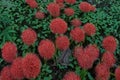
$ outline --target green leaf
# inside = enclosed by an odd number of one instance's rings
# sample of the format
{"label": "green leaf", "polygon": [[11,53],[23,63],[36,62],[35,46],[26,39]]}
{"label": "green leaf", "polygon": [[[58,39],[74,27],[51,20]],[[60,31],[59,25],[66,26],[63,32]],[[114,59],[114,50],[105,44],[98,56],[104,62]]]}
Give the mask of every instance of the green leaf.
{"label": "green leaf", "polygon": [[0,63],[4,62],[3,61],[2,57],[1,59],[0,57]]}
{"label": "green leaf", "polygon": [[80,73],[81,78],[82,80],[86,80],[86,77],[88,73],[88,71],[84,69],[82,69]]}
{"label": "green leaf", "polygon": [[88,76],[89,80],[94,80],[94,79],[88,71]]}

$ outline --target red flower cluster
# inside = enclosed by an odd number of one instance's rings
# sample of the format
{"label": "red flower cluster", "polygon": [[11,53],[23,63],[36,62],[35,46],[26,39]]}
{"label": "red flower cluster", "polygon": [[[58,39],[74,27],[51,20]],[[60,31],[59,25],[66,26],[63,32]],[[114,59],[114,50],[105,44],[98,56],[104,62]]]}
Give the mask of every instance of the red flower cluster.
{"label": "red flower cluster", "polygon": [[116,80],[120,80],[120,67],[119,67],[117,68],[116,68],[115,72],[115,76]]}
{"label": "red flower cluster", "polygon": [[108,67],[106,65],[102,64],[98,64],[95,69],[96,75],[96,80],[108,80],[109,78],[110,73]]}
{"label": "red flower cluster", "polygon": [[65,7],[64,3],[56,3],[59,5],[60,9],[63,9]]}
{"label": "red flower cluster", "polygon": [[1,80],[14,80],[12,76],[11,75],[10,70],[10,66],[7,66],[3,68],[1,72],[0,79]]}
{"label": "red flower cluster", "polygon": [[82,23],[79,19],[73,19],[71,22],[71,24],[75,27],[79,27]]}
{"label": "red flower cluster", "polygon": [[23,71],[22,68],[22,59],[23,58],[19,57],[15,59],[12,64],[10,69],[11,75],[12,75],[14,79],[22,80],[24,77]]}
{"label": "red flower cluster", "polygon": [[71,4],[73,4],[77,1],[75,0],[65,0],[66,3]]}
{"label": "red flower cluster", "polygon": [[56,3],[50,3],[47,7],[47,9],[51,16],[52,15],[54,17],[58,17],[60,14],[60,6]]}
{"label": "red flower cluster", "polygon": [[67,16],[71,16],[74,15],[74,10],[71,8],[66,8],[64,11],[64,12]]}
{"label": "red flower cluster", "polygon": [[95,45],[88,45],[84,50],[87,55],[88,53],[88,55],[91,59],[91,60],[95,61],[99,56],[99,50],[97,46]]}
{"label": "red flower cluster", "polygon": [[108,36],[104,38],[102,44],[102,45],[105,50],[113,53],[116,49],[117,45],[116,39],[112,36]]}
{"label": "red flower cluster", "polygon": [[99,57],[99,50],[96,45],[88,45],[84,50],[87,55],[88,53],[88,55],[91,59],[93,62]]}
{"label": "red flower cluster", "polygon": [[116,61],[113,53],[107,52],[105,52],[102,57],[102,61],[104,65],[105,63],[107,66],[107,67],[111,68],[114,64]]}
{"label": "red flower cluster", "polygon": [[75,58],[79,58],[79,55],[82,53],[84,53],[83,47],[75,47],[73,54]]}
{"label": "red flower cluster", "polygon": [[62,9],[65,7],[64,3],[59,3],[57,4],[61,7],[59,8]]}
{"label": "red flower cluster", "polygon": [[71,29],[70,35],[72,38],[74,40],[78,42],[84,41],[85,35],[83,30],[78,27],[74,28],[72,31]]}
{"label": "red flower cluster", "polygon": [[95,34],[96,30],[96,28],[94,24],[90,23],[86,23],[83,28],[83,30],[84,30],[86,34],[90,36]]}
{"label": "red flower cluster", "polygon": [[26,3],[32,8],[37,8],[38,7],[38,3],[34,0],[26,0]]}
{"label": "red flower cluster", "polygon": [[62,80],[81,80],[81,79],[75,72],[71,71],[69,72],[67,72]]}
{"label": "red flower cluster", "polygon": [[60,18],[55,18],[57,19],[53,19],[50,24],[50,28],[53,33],[63,34],[64,33],[67,31],[67,24],[64,20]]}
{"label": "red flower cluster", "polygon": [[41,66],[41,62],[39,58],[34,54],[32,53],[27,54],[23,59],[22,62],[22,66],[23,72],[25,77],[29,79],[34,78],[36,78],[40,72]]}
{"label": "red flower cluster", "polygon": [[68,49],[70,44],[69,40],[67,36],[60,36],[56,38],[56,46],[59,48],[57,49],[64,50]]}
{"label": "red flower cluster", "polygon": [[33,44],[37,39],[37,34],[36,33],[33,29],[29,28],[25,30],[22,32],[22,33],[21,37],[23,42],[29,46]]}
{"label": "red flower cluster", "polygon": [[80,66],[85,69],[90,69],[92,66],[95,60],[98,58],[99,54],[99,49],[94,45],[89,45],[84,49],[81,47],[76,47],[74,51],[74,55],[76,58]]}
{"label": "red flower cluster", "polygon": [[55,47],[53,42],[47,39],[46,40],[42,40],[39,44],[38,49],[38,53],[39,51],[40,56],[47,60],[52,58],[55,53]]}
{"label": "red flower cluster", "polygon": [[39,11],[37,11],[35,15],[36,18],[40,19],[44,19],[45,18],[45,14],[43,12]]}
{"label": "red flower cluster", "polygon": [[[28,53],[24,58],[20,57],[16,58],[17,56],[17,48],[15,44],[11,42],[7,42],[3,45],[2,50],[2,56],[4,60],[10,63],[12,62],[11,66],[7,66],[3,68],[0,74],[0,80],[21,80],[25,78],[29,79],[36,78],[40,73],[42,64],[39,58],[36,54],[32,53]],[[67,16],[71,16],[75,14],[74,9],[70,8],[64,8],[64,1],[65,2],[69,4],[75,4],[76,0],[55,0],[55,2],[53,3],[48,4],[47,9],[50,15],[54,17],[55,19],[54,19],[50,22],[50,26],[49,26],[52,33],[57,34],[59,34],[55,41],[56,47],[62,51],[66,50],[69,48],[70,44],[69,38],[66,36],[61,36],[66,32],[68,28],[68,24],[64,20],[60,18],[56,18],[55,17],[61,16],[60,15],[60,9],[63,8],[64,12]],[[102,58],[101,63],[96,65],[95,70],[96,75],[95,79],[98,80],[108,80],[110,75],[110,68],[115,64],[116,60],[113,53],[116,49],[117,45],[117,42],[113,36],[108,36],[104,38],[102,44],[103,48],[107,51],[103,54]],[[94,64],[95,60],[97,60],[99,56],[99,50],[97,46],[96,45],[92,45],[90,44],[84,48],[82,47],[75,47],[74,52],[74,56],[77,60],[78,63],[80,67],[86,70],[92,68],[93,64]],[[79,19],[76,18],[71,21],[72,26],[74,26],[74,29],[70,31],[70,35],[73,40],[77,42],[81,42],[85,40],[85,37],[86,35],[91,36],[95,34],[96,30],[96,28],[94,24],[90,23],[86,23],[83,27],[84,28],[78,28],[80,27],[82,23]],[[43,59],[48,60],[52,58],[55,54],[55,46],[53,42],[47,39],[43,40],[42,39],[38,46],[38,50],[39,54]],[[37,35],[35,31],[30,28],[28,28],[22,32],[21,37],[22,41],[29,46],[33,44],[37,39]],[[96,7],[87,2],[81,2],[79,5],[80,10],[84,12],[96,11]],[[76,72],[70,71],[65,74],[62,80],[81,80],[80,76],[75,73]],[[26,0],[26,2],[31,8],[35,8],[38,7],[38,3],[34,0]],[[45,16],[44,12],[38,11],[37,11],[35,15],[36,18],[40,19],[44,19],[46,17]],[[116,80],[120,80],[120,68],[118,67],[115,71],[115,76]],[[68,6],[70,5],[66,6],[65,7],[70,7]]]}
{"label": "red flower cluster", "polygon": [[7,42],[3,45],[2,50],[2,55],[3,59],[7,62],[13,62],[14,58],[15,59],[17,55],[17,48],[15,44],[11,42]]}
{"label": "red flower cluster", "polygon": [[58,3],[64,3],[64,0],[55,0],[57,4]]}
{"label": "red flower cluster", "polygon": [[96,11],[96,7],[95,6],[91,6],[91,11]]}
{"label": "red flower cluster", "polygon": [[88,55],[85,53],[80,53],[78,58],[77,59],[79,66],[83,68],[84,69],[88,69],[92,68],[93,62],[89,56],[90,55]]}
{"label": "red flower cluster", "polygon": [[84,12],[96,11],[95,10],[97,9],[89,3],[87,2],[81,2],[79,5],[80,10]]}

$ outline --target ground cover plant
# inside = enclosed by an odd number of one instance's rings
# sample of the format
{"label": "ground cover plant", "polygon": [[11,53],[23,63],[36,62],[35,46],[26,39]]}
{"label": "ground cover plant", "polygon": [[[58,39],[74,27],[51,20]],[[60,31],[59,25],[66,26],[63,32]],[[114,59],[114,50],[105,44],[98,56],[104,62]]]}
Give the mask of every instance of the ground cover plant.
{"label": "ground cover plant", "polygon": [[0,80],[120,80],[120,42],[120,4],[120,0],[0,0]]}

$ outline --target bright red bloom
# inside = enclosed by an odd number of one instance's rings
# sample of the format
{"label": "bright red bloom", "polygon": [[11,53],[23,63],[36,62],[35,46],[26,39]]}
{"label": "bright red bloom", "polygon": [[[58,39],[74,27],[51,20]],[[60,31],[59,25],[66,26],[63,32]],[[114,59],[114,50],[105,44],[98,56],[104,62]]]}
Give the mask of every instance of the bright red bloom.
{"label": "bright red bloom", "polygon": [[110,75],[109,69],[106,65],[102,64],[98,64],[95,69],[96,75],[96,80],[108,80]]}
{"label": "bright red bloom", "polygon": [[113,53],[107,52],[105,52],[102,57],[102,62],[107,65],[107,66],[111,68],[115,63],[116,61]]}
{"label": "bright red bloom", "polygon": [[7,66],[3,68],[0,75],[0,80],[14,80],[12,76],[11,75],[10,70],[10,66]]}
{"label": "bright red bloom", "polygon": [[39,58],[33,53],[29,53],[23,58],[22,62],[22,66],[23,72],[25,77],[29,79],[34,78],[36,78],[40,72],[41,66],[41,62]]}
{"label": "bright red bloom", "polygon": [[38,3],[34,0],[26,0],[26,3],[32,8],[37,8],[38,7]]}
{"label": "bright red bloom", "polygon": [[78,58],[81,53],[84,53],[84,51],[83,47],[75,47],[73,54],[75,58]]}
{"label": "bright red bloom", "polygon": [[117,68],[116,68],[115,72],[115,76],[116,80],[120,80],[120,67],[119,67]]}
{"label": "bright red bloom", "polygon": [[54,56],[55,52],[55,47],[53,42],[47,39],[46,40],[42,40],[39,44],[38,49],[38,51],[41,57],[43,57],[43,58],[48,60],[49,59],[50,59]]}
{"label": "bright red bloom", "polygon": [[88,45],[84,50],[85,53],[89,55],[88,56],[93,60],[93,63],[99,56],[99,50],[96,45]]}
{"label": "bright red bloom", "polygon": [[95,6],[91,6],[91,11],[96,11],[96,7]]}
{"label": "bright red bloom", "polygon": [[68,49],[70,44],[69,40],[67,36],[60,36],[56,38],[56,46],[59,48],[57,49],[64,50]]}
{"label": "bright red bloom", "polygon": [[22,32],[22,33],[21,37],[23,42],[29,46],[33,44],[37,39],[37,34],[36,33],[33,29],[29,28],[25,30]]}
{"label": "bright red bloom", "polygon": [[64,3],[64,0],[55,0],[57,4],[58,3]]}
{"label": "bright red bloom", "polygon": [[64,3],[56,3],[59,5],[60,9],[64,8],[65,7]]}
{"label": "bright red bloom", "polygon": [[65,8],[64,12],[67,16],[71,16],[74,15],[74,10],[71,8]]}
{"label": "bright red bloom", "polygon": [[66,3],[73,4],[77,1],[75,0],[65,0]]}
{"label": "bright red bloom", "polygon": [[17,54],[17,48],[15,44],[11,42],[7,42],[3,45],[2,50],[2,55],[3,59],[7,62],[11,62],[16,58]]}
{"label": "bright red bloom", "polygon": [[87,47],[83,49],[82,47],[76,47],[74,50],[74,56],[77,60],[80,66],[85,69],[90,69],[92,66],[95,60],[98,58],[99,54],[99,49],[94,45],[88,45]]}
{"label": "bright red bloom", "polygon": [[95,34],[96,30],[96,28],[94,24],[90,23],[86,23],[83,28],[83,30],[84,30],[86,34],[90,36]]}
{"label": "bright red bloom", "polygon": [[37,11],[35,15],[36,18],[40,19],[44,19],[45,18],[45,14],[43,12],[39,11]]}
{"label": "bright red bloom", "polygon": [[22,80],[24,77],[22,67],[22,59],[23,58],[19,57],[15,59],[12,64],[10,69],[11,75],[12,75],[14,79]]}
{"label": "bright red bloom", "polygon": [[50,24],[50,28],[53,33],[63,34],[64,33],[67,31],[67,24],[64,20],[60,18],[55,18],[57,19],[53,19]]}
{"label": "bright red bloom", "polygon": [[38,3],[35,1],[32,2],[28,5],[32,8],[37,8],[38,7]]}
{"label": "bright red bloom", "polygon": [[81,80],[81,79],[75,72],[71,71],[69,72],[67,72],[64,76],[62,80]]}
{"label": "bright red bloom", "polygon": [[80,10],[84,12],[90,12],[91,10],[91,4],[90,4],[87,2],[81,2],[79,5]]}
{"label": "bright red bloom", "polygon": [[116,49],[117,45],[116,39],[112,36],[108,36],[104,38],[102,44],[102,45],[105,50],[113,53]]}
{"label": "bright red bloom", "polygon": [[84,53],[80,53],[77,58],[77,59],[79,66],[83,68],[84,69],[88,69],[92,68],[93,63],[93,59],[90,58],[88,54]]}
{"label": "bright red bloom", "polygon": [[56,3],[50,3],[47,7],[47,9],[51,16],[52,15],[54,17],[58,17],[60,14],[60,6]]}
{"label": "bright red bloom", "polygon": [[72,38],[74,40],[78,42],[84,41],[85,35],[83,30],[78,27],[74,28],[72,31],[71,29],[70,35]]}
{"label": "bright red bloom", "polygon": [[79,27],[82,23],[79,19],[73,19],[71,22],[71,24],[75,27]]}

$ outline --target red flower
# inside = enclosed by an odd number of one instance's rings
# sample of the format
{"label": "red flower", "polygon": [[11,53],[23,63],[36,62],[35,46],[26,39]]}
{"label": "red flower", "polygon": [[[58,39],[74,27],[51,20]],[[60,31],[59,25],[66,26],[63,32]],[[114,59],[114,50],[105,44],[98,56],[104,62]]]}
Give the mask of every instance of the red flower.
{"label": "red flower", "polygon": [[25,77],[29,79],[34,78],[36,78],[40,72],[41,66],[41,62],[39,58],[33,53],[29,53],[23,58],[22,62],[22,66],[23,72]]}
{"label": "red flower", "polygon": [[96,75],[96,80],[108,80],[109,78],[109,74],[110,74],[109,70],[107,66],[103,64],[98,64],[95,69]]}
{"label": "red flower", "polygon": [[71,24],[75,27],[79,27],[82,23],[79,19],[73,19],[71,22]]}
{"label": "red flower", "polygon": [[64,11],[64,12],[67,16],[71,16],[74,15],[74,10],[71,8],[66,8]]}
{"label": "red flower", "polygon": [[60,14],[60,8],[58,4],[56,3],[50,3],[47,7],[47,9],[51,16],[52,15],[54,17],[58,17]]}
{"label": "red flower", "polygon": [[83,30],[78,27],[74,28],[72,31],[71,29],[70,35],[72,38],[74,40],[78,42],[84,41],[85,35]]}
{"label": "red flower", "polygon": [[33,44],[36,40],[37,39],[37,35],[35,31],[30,28],[27,29],[23,31],[21,37],[23,42],[29,46]]}
{"label": "red flower", "polygon": [[93,61],[94,62],[99,56],[99,50],[96,45],[88,45],[84,50],[86,54],[90,55],[89,56]]}
{"label": "red flower", "polygon": [[26,2],[31,8],[35,8],[38,7],[38,3],[34,0],[26,0]]}
{"label": "red flower", "polygon": [[77,1],[75,0],[65,0],[66,3],[73,4]]}
{"label": "red flower", "polygon": [[58,3],[64,3],[64,0],[55,0],[57,4]]}
{"label": "red flower", "polygon": [[91,6],[91,11],[96,11],[96,7],[95,6]]}
{"label": "red flower", "polygon": [[84,53],[84,51],[83,47],[75,47],[74,52],[73,54],[75,58],[78,58],[81,53]]}
{"label": "red flower", "polygon": [[11,42],[7,42],[3,45],[2,50],[2,55],[3,59],[7,62],[11,62],[15,59],[17,55],[16,56],[17,52],[17,48],[15,44]]}
{"label": "red flower", "polygon": [[53,42],[47,39],[46,40],[42,40],[39,44],[38,49],[38,51],[41,57],[43,57],[44,59],[48,59],[47,60],[52,58],[55,53],[55,47]]}
{"label": "red flower", "polygon": [[116,39],[112,36],[108,36],[104,38],[102,44],[102,45],[105,50],[113,53],[116,49],[117,45]]}
{"label": "red flower", "polygon": [[65,74],[63,79],[61,80],[81,80],[81,79],[75,72],[69,71],[71,72],[68,72]]}
{"label": "red flower", "polygon": [[105,52],[102,57],[102,62],[108,66],[108,67],[112,67],[115,63],[116,61],[113,53],[107,52]]}
{"label": "red flower", "polygon": [[56,38],[56,46],[59,48],[57,49],[63,50],[67,50],[65,49],[69,48],[70,43],[68,37],[66,36],[60,36]]}
{"label": "red flower", "polygon": [[84,12],[90,12],[91,10],[91,4],[90,4],[87,2],[81,2],[79,5],[80,10]]}
{"label": "red flower", "polygon": [[90,23],[86,23],[83,28],[83,30],[84,30],[86,34],[90,36],[95,34],[96,30],[96,28],[94,24]]}
{"label": "red flower", "polygon": [[65,7],[64,3],[56,3],[59,5],[60,9],[64,8]]}
{"label": "red flower", "polygon": [[119,67],[117,68],[116,68],[115,72],[115,76],[116,80],[120,80],[120,67]]}
{"label": "red flower", "polygon": [[12,76],[11,77],[10,68],[11,67],[7,66],[3,68],[1,72],[0,79],[1,80],[14,80]]}
{"label": "red flower", "polygon": [[90,58],[88,54],[84,53],[80,53],[77,58],[77,59],[79,66],[83,68],[84,69],[88,69],[92,68],[93,63],[93,59]]}
{"label": "red flower", "polygon": [[23,58],[19,57],[15,59],[12,64],[10,70],[11,74],[15,80],[16,79],[22,80],[24,77],[22,67],[22,59]]}
{"label": "red flower", "polygon": [[35,17],[39,19],[44,19],[45,18],[45,14],[43,12],[39,11],[37,13],[36,11]]}
{"label": "red flower", "polygon": [[63,34],[64,33],[67,31],[67,24],[64,20],[60,18],[55,18],[57,19],[53,19],[50,24],[50,28],[53,33]]}
{"label": "red flower", "polygon": [[76,47],[74,51],[74,56],[77,60],[80,66],[85,69],[90,69],[92,66],[94,62],[98,57],[99,56],[99,52],[98,48],[94,45],[89,45],[84,49],[81,47]]}

